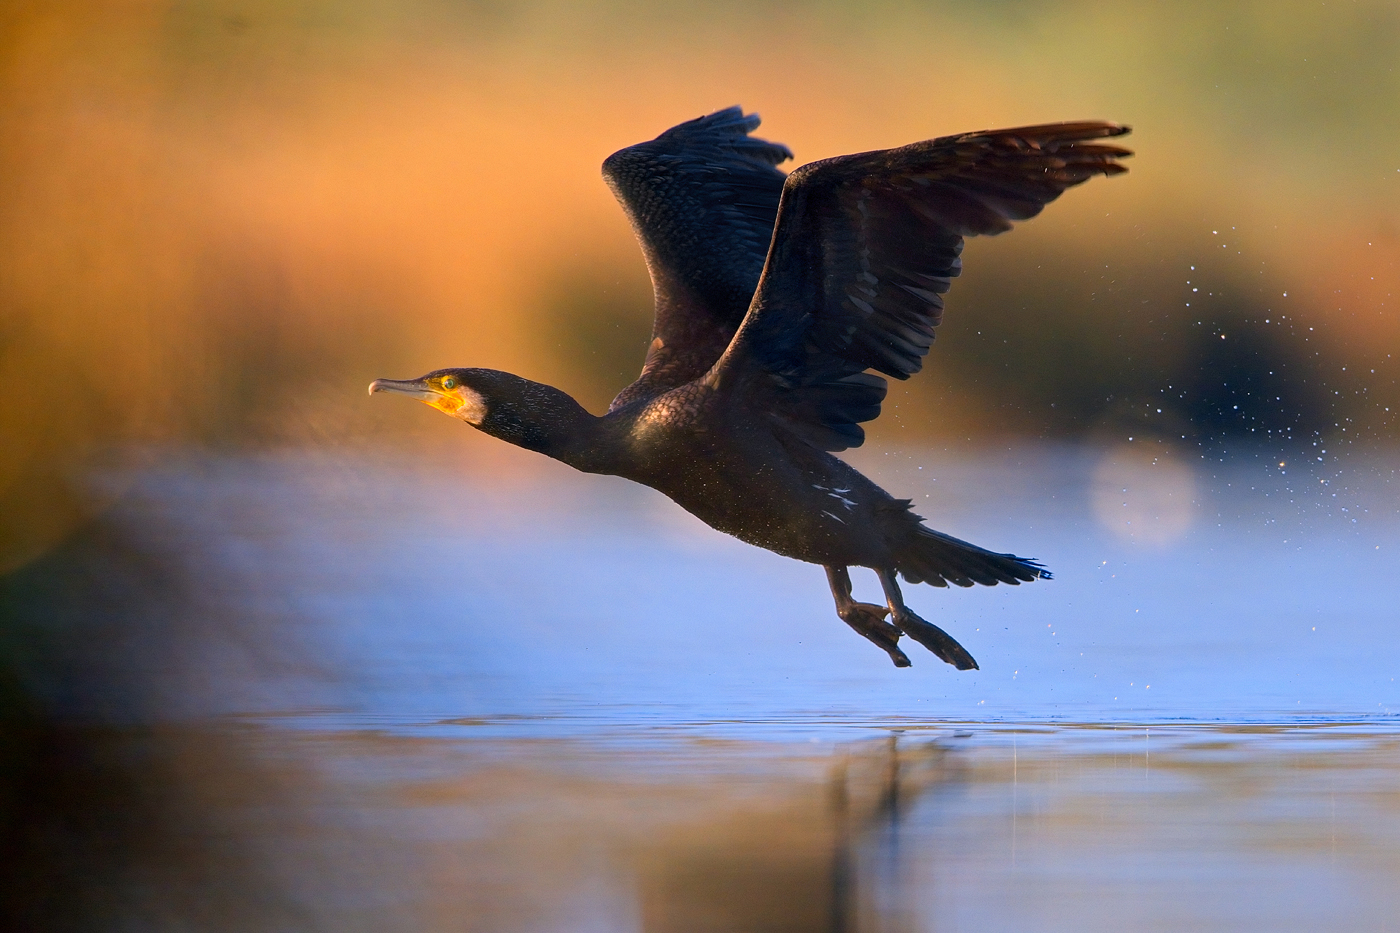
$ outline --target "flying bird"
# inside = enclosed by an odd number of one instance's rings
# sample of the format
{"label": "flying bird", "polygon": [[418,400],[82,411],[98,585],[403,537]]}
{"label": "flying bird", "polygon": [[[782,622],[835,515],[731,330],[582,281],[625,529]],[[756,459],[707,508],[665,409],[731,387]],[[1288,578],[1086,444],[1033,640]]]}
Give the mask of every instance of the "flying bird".
{"label": "flying bird", "polygon": [[[490,368],[445,368],[411,380],[375,379],[369,390],[407,394],[506,442],[545,454],[585,472],[620,476],[658,490],[707,524],[748,543],[825,568],[839,617],[903,668],[911,664],[897,642],[906,635],[961,671],[979,666],[953,637],[907,608],[897,579],[940,586],[1029,582],[1051,576],[1037,561],[985,549],[927,527],[905,499],[895,498],[832,453],[863,444],[862,424],[878,417],[888,386],[882,375],[905,380],[922,368],[967,236],[1001,234],[1091,176],[1120,174],[1131,151],[1103,141],[1130,131],[1110,122],[1061,123],[968,133],[812,162],[785,174],[776,167],[793,156],[787,147],[752,136],[760,118],[735,106],[686,122],[606,158],[602,173],[630,219],[649,268],[655,295],[654,331],[641,374],[597,417],[558,389]],[[871,567],[881,580],[886,606],[853,600],[850,566]]]}

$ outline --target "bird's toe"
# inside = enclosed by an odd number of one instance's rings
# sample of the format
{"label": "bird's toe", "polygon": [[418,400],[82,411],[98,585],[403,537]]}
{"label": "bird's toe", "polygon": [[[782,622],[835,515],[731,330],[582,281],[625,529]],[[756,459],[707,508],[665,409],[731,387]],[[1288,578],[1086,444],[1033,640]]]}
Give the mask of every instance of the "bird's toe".
{"label": "bird's toe", "polygon": [[978,665],[968,651],[942,629],[928,622],[910,611],[895,615],[892,624],[902,632],[921,644],[941,659],[960,670],[979,669]]}

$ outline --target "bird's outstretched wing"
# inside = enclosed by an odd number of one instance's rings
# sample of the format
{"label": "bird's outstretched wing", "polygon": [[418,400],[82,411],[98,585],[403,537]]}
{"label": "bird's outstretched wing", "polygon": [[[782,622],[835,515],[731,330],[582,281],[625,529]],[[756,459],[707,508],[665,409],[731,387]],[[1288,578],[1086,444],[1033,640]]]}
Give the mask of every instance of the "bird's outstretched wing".
{"label": "bird's outstretched wing", "polygon": [[811,163],[794,170],[786,181],[773,240],[759,286],[738,334],[707,378],[717,385],[739,385],[764,395],[763,405],[793,432],[828,451],[860,446],[865,434],[859,423],[877,418],[887,383],[868,369],[904,380],[919,370],[931,344],[951,278],[960,274],[963,237],[1009,231],[1013,221],[1031,218],[1066,189],[1099,174],[1113,175],[1127,170],[1115,160],[1132,153],[1101,140],[1126,134],[1129,128],[1105,122],[1079,122],[994,130],[935,139],[893,149],[849,155]]}
{"label": "bird's outstretched wing", "polygon": [[774,166],[792,157],[787,147],[750,136],[761,120],[736,106],[678,125],[654,139],[616,152],[603,162],[603,175],[626,211],[642,246],[653,283],[656,303],[653,337],[640,378],[613,400],[611,410],[656,395],[703,375],[725,351],[750,305],[768,250],[786,175]]}

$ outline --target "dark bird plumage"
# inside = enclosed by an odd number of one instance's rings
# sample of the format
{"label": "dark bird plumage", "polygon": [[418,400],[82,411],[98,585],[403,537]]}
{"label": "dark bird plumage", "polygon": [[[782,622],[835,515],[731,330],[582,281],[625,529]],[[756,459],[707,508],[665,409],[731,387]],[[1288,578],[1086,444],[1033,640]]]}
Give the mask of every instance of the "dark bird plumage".
{"label": "dark bird plumage", "polygon": [[[952,277],[959,275],[964,237],[1004,232],[1091,176],[1118,174],[1129,151],[1106,142],[1129,128],[1105,122],[1064,123],[964,134],[810,163],[785,176],[775,167],[792,156],[786,147],[751,137],[759,118],[734,107],[685,123],[607,158],[602,172],[632,221],[654,283],[656,307],[653,335],[641,376],[614,399],[606,415],[596,418],[559,390],[490,369],[442,369],[414,381],[376,380],[370,390],[406,392],[495,436],[590,472],[618,475],[657,489],[713,527],[760,547],[826,567],[839,616],[903,667],[909,664],[897,641],[906,634],[961,670],[978,666],[961,644],[905,607],[896,577],[937,586],[1027,582],[1051,576],[1036,561],[984,549],[928,528],[910,509],[831,453],[863,444],[863,423],[877,418],[887,388],[882,374],[904,380],[923,367]],[[887,607],[853,601],[848,566],[874,568],[884,589]]]}

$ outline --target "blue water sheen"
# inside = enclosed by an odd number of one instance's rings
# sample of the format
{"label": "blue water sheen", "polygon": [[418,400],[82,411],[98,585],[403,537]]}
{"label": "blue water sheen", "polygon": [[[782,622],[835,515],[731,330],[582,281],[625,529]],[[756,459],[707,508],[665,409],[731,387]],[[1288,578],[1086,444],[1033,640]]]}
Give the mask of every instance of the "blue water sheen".
{"label": "blue water sheen", "polygon": [[[127,521],[162,525],[200,577],[217,581],[217,603],[232,618],[278,619],[268,630],[309,662],[249,678],[211,672],[203,711],[286,715],[348,725],[565,729],[579,726],[768,723],[786,728],[961,721],[1169,722],[1385,719],[1400,711],[1396,488],[1385,452],[1327,465],[1327,475],[1276,468],[1274,454],[1172,460],[1190,501],[1142,537],[1127,536],[1103,503],[1122,478],[1103,473],[1114,453],[1096,448],[1018,447],[970,454],[931,450],[863,454],[856,462],[897,494],[911,496],[933,526],[988,547],[1037,557],[1056,573],[1052,582],[964,590],[905,587],[910,606],[957,637],[979,660],[981,671],[958,672],[912,644],[913,669],[900,670],[835,617],[821,569],[773,555],[713,532],[653,491],[614,478],[587,476],[519,451],[496,453],[486,463],[431,463],[375,453],[297,453],[220,459],[178,458],[140,474],[117,513]],[[872,573],[856,571],[857,597],[879,598]],[[1126,502],[1154,477],[1140,471],[1123,481]],[[1139,509],[1139,528],[1155,520]]]}

